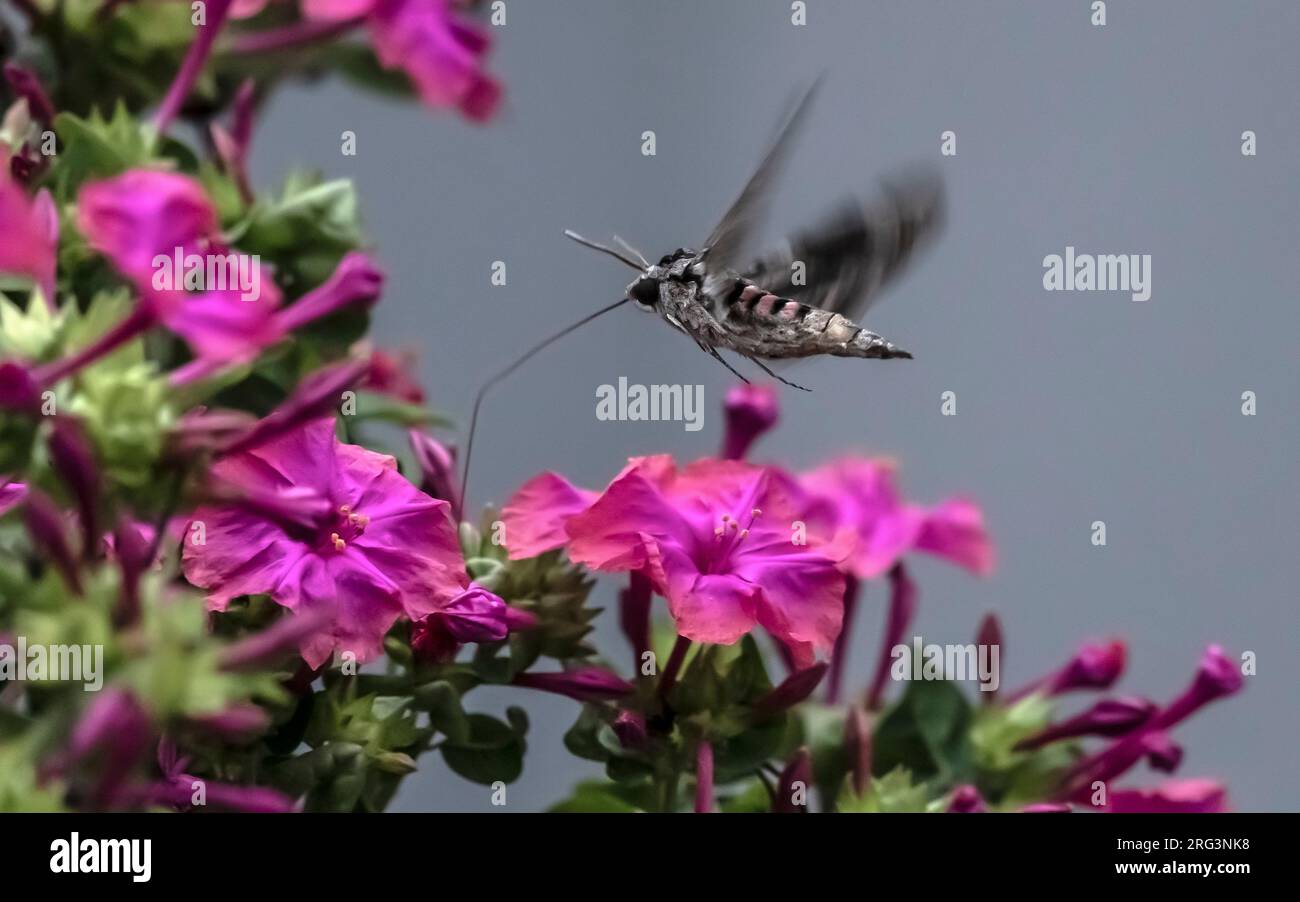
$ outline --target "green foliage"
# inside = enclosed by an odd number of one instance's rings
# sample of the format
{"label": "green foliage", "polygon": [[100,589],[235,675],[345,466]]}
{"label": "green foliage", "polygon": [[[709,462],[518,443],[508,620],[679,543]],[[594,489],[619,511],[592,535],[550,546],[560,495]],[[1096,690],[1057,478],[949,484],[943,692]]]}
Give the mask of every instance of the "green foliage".
{"label": "green foliage", "polygon": [[874,733],[873,773],[883,775],[900,766],[909,768],[916,777],[923,779],[935,777],[949,784],[969,779],[972,769],[969,729],[972,715],[969,703],[956,685],[949,681],[914,680],[908,683],[902,699],[885,713]]}
{"label": "green foliage", "polygon": [[927,785],[914,783],[912,775],[907,768],[899,765],[880,777],[872,777],[865,791],[860,795],[853,792],[851,786],[846,785],[838,800],[837,810],[842,813],[924,813],[929,810],[930,794]]}

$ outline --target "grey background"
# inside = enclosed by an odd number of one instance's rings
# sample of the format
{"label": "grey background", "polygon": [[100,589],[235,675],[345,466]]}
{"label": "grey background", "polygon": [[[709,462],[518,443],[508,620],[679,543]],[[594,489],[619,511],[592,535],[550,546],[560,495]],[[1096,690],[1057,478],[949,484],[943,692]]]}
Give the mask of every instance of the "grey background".
{"label": "grey background", "polygon": [[[302,162],[358,181],[369,232],[392,278],[374,325],[378,342],[418,348],[431,403],[465,422],[476,385],[538,337],[620,296],[630,272],[563,239],[566,226],[603,241],[615,230],[652,257],[702,240],[750,171],[790,96],[823,71],[829,76],[777,199],[772,235],[806,223],[837,198],[916,158],[940,164],[949,183],[950,223],[939,243],[871,315],[869,325],[916,354],[915,362],[815,361],[791,373],[815,393],[784,393],[783,425],[760,446],[760,456],[800,467],[853,448],[898,456],[907,494],[925,502],[964,492],[982,503],[1001,556],[996,575],[984,581],[927,558],[915,561],[923,608],[917,629],[931,641],[967,642],[987,609],[1004,618],[1004,682],[1015,685],[1061,663],[1083,638],[1127,638],[1131,664],[1120,688],[1165,701],[1185,686],[1206,643],[1257,652],[1260,670],[1240,696],[1214,706],[1177,731],[1188,752],[1180,774],[1223,777],[1238,809],[1300,809],[1295,773],[1297,662],[1297,299],[1295,243],[1300,232],[1295,95],[1300,16],[1295,3],[1110,2],[1106,27],[1089,25],[1089,2],[811,2],[807,27],[793,27],[785,0],[637,3],[516,1],[491,61],[509,89],[503,114],[486,128],[364,94],[334,80],[281,93],[256,134],[254,181],[269,188]],[[631,309],[604,318],[536,361],[488,400],[481,426],[472,502],[499,501],[545,467],[600,487],[631,454],[668,451],[686,459],[714,452],[720,436],[719,402],[732,377],[666,326]],[[578,707],[564,699],[530,695],[530,753],[507,810],[540,810],[596,768],[568,756],[560,742]],[[1042,258],[1070,244],[1081,252],[1152,254],[1153,299],[1133,304],[1125,293],[1043,291]],[[595,387],[618,380],[705,384],[706,429],[688,434],[679,423],[597,422]],[[488,790],[462,782],[433,757],[405,783],[398,810],[490,810]],[[876,645],[884,591],[872,590],[859,620],[848,686],[865,684]],[[627,669],[631,656],[609,616],[600,637],[608,658]],[[473,706],[499,712],[521,693],[477,691]],[[494,259],[508,262],[508,287],[489,286]],[[342,130],[358,132],[358,156],[339,155]],[[940,132],[957,132],[958,156],[940,157]],[[1240,155],[1242,130],[1258,132],[1258,157]],[[958,416],[940,416],[942,391],[958,393]],[[1109,546],[1090,544],[1090,523],[1107,522]],[[657,131],[658,156],[639,154],[644,129]],[[1240,415],[1242,391],[1258,393],[1258,416]],[[597,599],[612,605],[616,581],[602,580]]]}

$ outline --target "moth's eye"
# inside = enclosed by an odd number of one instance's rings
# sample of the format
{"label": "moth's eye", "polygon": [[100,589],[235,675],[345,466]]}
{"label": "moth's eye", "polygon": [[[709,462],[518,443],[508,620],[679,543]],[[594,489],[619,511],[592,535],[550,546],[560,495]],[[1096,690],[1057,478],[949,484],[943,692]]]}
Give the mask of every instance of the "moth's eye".
{"label": "moth's eye", "polygon": [[653,308],[658,301],[659,293],[659,285],[657,280],[644,276],[629,287],[628,296],[639,306],[646,309]]}

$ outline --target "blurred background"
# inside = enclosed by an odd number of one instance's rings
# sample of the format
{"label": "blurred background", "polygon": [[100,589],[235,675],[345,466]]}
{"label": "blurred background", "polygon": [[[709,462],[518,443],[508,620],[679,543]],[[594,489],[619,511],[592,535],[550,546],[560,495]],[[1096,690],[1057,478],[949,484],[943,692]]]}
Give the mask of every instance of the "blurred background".
{"label": "blurred background", "polygon": [[[334,79],[278,93],[254,142],[254,182],[270,189],[299,163],[357,180],[369,234],[391,278],[375,317],[378,343],[419,350],[419,374],[434,407],[467,423],[473,393],[483,380],[543,335],[620,297],[631,272],[564,239],[565,227],[603,241],[616,231],[651,257],[702,241],[750,172],[793,94],[823,72],[828,76],[779,190],[766,239],[809,223],[846,192],[870,192],[880,178],[917,159],[940,166],[949,187],[948,228],[866,322],[917,356],[913,362],[826,360],[801,364],[787,374],[814,392],[783,391],[782,425],[758,446],[756,457],[802,468],[848,450],[896,456],[905,493],[923,503],[962,493],[981,503],[999,550],[998,572],[985,581],[924,557],[913,563],[922,606],[916,629],[928,641],[966,643],[988,610],[1003,618],[1003,685],[1014,686],[1062,663],[1085,638],[1124,637],[1130,666],[1118,689],[1164,702],[1185,687],[1207,643],[1259,656],[1243,694],[1211,707],[1177,731],[1188,752],[1180,773],[1224,778],[1237,809],[1300,809],[1294,750],[1300,745],[1297,585],[1300,292],[1297,287],[1300,8],[1289,2],[1109,2],[1105,27],[1090,25],[1090,3],[809,1],[806,26],[794,26],[786,0],[680,0],[652,3],[509,0],[490,67],[508,86],[504,112],[486,127],[362,94]],[[629,308],[595,322],[536,360],[487,400],[480,426],[470,503],[501,502],[543,468],[600,488],[630,455],[666,451],[688,460],[717,450],[728,373],[663,323]],[[561,745],[579,705],[540,692],[525,698],[532,720],[524,776],[509,789],[507,811],[542,810],[599,767],[573,758]],[[1151,254],[1153,297],[1135,304],[1126,292],[1045,292],[1042,259],[1070,245],[1080,253]],[[596,387],[618,381],[705,385],[706,418],[699,433],[674,422],[602,422],[595,418]],[[406,782],[395,809],[493,811],[488,789],[464,782],[430,755]],[[878,641],[885,587],[869,585],[852,644],[847,686],[865,685]],[[597,638],[606,658],[628,674],[632,655],[608,615]],[[474,691],[470,707],[500,713],[520,692]],[[613,607],[618,581],[602,579],[594,598]],[[957,156],[940,156],[941,132],[956,132]],[[506,261],[508,285],[490,285],[492,261]],[[1107,547],[1090,544],[1092,521],[1106,521]],[[340,155],[342,131],[357,133],[357,156]],[[1257,133],[1258,156],[1241,155],[1242,131]],[[958,415],[940,415],[942,392],[956,392]],[[1258,415],[1241,415],[1242,392],[1257,393]],[[657,155],[640,154],[643,131],[656,132]]]}

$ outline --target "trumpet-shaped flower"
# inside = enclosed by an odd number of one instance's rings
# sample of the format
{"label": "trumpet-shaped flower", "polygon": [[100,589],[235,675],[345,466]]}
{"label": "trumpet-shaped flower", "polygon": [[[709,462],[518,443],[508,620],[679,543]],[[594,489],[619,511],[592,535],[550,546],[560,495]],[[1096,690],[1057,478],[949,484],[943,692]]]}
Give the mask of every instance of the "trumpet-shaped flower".
{"label": "trumpet-shaped flower", "polygon": [[798,508],[772,470],[735,461],[701,460],[679,471],[668,457],[635,462],[589,508],[565,522],[570,558],[602,572],[644,570],[657,590],[667,598],[680,635],[696,641],[731,644],[759,624],[800,653],[797,657],[810,664],[814,648],[829,650],[840,630],[844,582],[833,546],[803,543],[797,526]]}
{"label": "trumpet-shaped flower", "polygon": [[184,543],[184,574],[193,584],[209,589],[209,606],[220,611],[237,596],[264,592],[295,613],[323,609],[332,611],[331,622],[300,644],[306,663],[317,668],[336,650],[353,653],[362,662],[380,653],[383,636],[401,615],[417,620],[443,608],[460,595],[468,581],[447,504],[424,495],[398,473],[394,459],[336,440],[333,419],[326,417],[224,458],[214,466],[215,477],[253,492],[273,494],[283,503],[301,499],[308,517],[320,508],[303,494],[326,498],[325,512],[308,527],[293,524],[291,517],[262,515],[248,505],[205,506],[197,509],[191,522],[203,524],[204,542],[198,543],[193,525]]}

